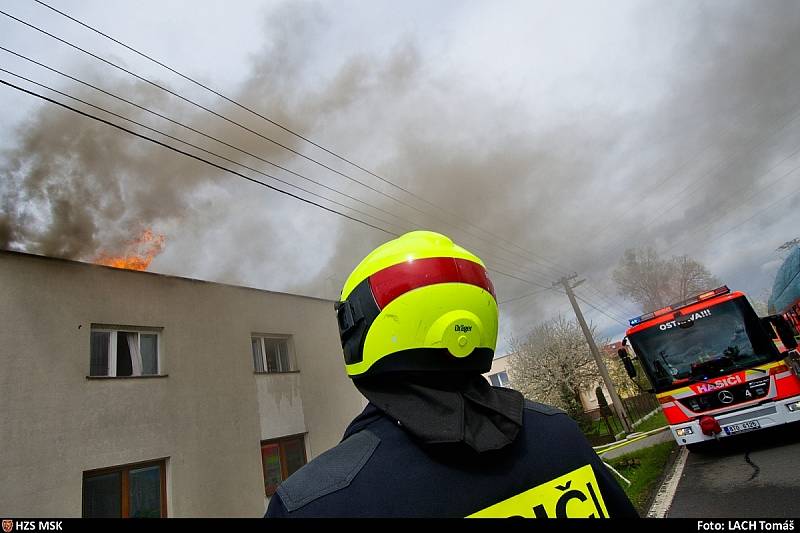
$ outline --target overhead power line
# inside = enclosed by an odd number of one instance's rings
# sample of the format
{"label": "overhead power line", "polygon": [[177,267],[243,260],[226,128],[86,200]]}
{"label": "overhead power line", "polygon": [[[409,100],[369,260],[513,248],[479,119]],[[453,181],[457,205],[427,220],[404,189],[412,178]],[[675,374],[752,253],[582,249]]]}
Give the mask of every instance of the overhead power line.
{"label": "overhead power line", "polygon": [[564,277],[556,283],[562,285],[567,296],[573,308],[578,323],[586,339],[587,343],[594,358],[603,380],[609,392],[616,411],[620,414],[620,419],[626,431],[630,431],[630,425],[624,407],[611,379],[602,356],[597,346],[591,330],[585,320],[573,290],[576,286],[580,285],[583,281],[572,282],[577,276]]}
{"label": "overhead power line", "polygon": [[[618,316],[613,316],[606,311],[589,301],[585,298],[576,294],[576,298],[590,307],[594,310],[605,316],[615,322],[627,327],[629,325]],[[562,291],[560,291],[551,287],[544,287],[542,289],[523,295],[498,302],[498,305],[504,305],[521,300],[549,291],[553,291],[559,294],[566,294]]]}
{"label": "overhead power line", "polygon": [[[785,201],[788,199],[792,199],[800,193],[800,188],[794,190],[786,196],[779,198],[763,208],[757,211],[751,216],[721,233],[716,235],[712,240],[717,239],[727,234],[753,219],[760,214],[772,208],[781,202]],[[794,168],[797,170],[800,166],[799,166]]]}
{"label": "overhead power line", "polygon": [[[165,114],[153,110],[98,86],[83,80],[10,49],[0,45],[0,50],[4,51],[31,63],[90,88],[133,107],[216,142],[307,181],[383,213],[392,216],[405,223],[410,223],[405,219],[362,200],[290,169],[284,166],[227,142],[215,136],[195,128]],[[391,225],[395,224],[373,216],[374,215],[366,215]],[[45,88],[56,91],[49,87],[43,86]],[[32,83],[37,83],[30,80],[23,78]]]}
{"label": "overhead power line", "polygon": [[362,171],[432,207],[444,211],[464,223],[483,232],[493,238],[498,239],[514,247],[556,267],[558,272],[570,270],[541,255],[537,254],[480,227],[437,205],[407,189],[402,187],[344,156],[318,143],[311,139],[249,107],[209,86],[153,57],[121,41],[93,26],[56,8],[41,0],[33,0],[44,7],[119,45],[132,52],[154,63],[184,79],[212,93],[222,99],[256,116],[348,164]]}
{"label": "overhead power line", "polygon": [[[358,222],[391,235],[398,235],[396,233],[338,211],[316,203],[283,190],[269,185],[237,172],[233,170],[204,159],[161,142],[142,135],[100,118],[96,117],[100,121],[137,136],[148,140],[177,152],[207,163],[226,172],[232,173],[254,182],[296,198],[302,201],[316,205],[327,211],[333,212],[351,220]],[[103,58],[31,24],[0,10],[0,13],[14,20],[32,28],[48,36],[91,56],[124,72],[171,94],[231,123],[243,128],[248,131],[273,143],[274,141],[238,123],[184,97],[168,89],[138,75]],[[132,120],[131,122],[141,126],[160,133],[160,134],[219,158],[275,180],[279,182],[320,198],[326,201],[380,221],[384,223],[389,223],[389,222],[340,203],[279,179],[276,177],[235,161],[206,150],[200,147],[146,126]],[[312,182],[319,186],[325,187],[333,191],[360,202],[374,209],[381,209],[370,204],[363,202],[336,189],[328,187],[291,170],[259,157],[254,154],[242,150],[237,147],[219,139],[174,121],[177,124],[182,126],[194,132],[208,137],[229,147],[272,165],[285,171]],[[533,269],[522,277],[510,273],[504,270],[500,270],[496,268],[489,268],[488,270],[525,283],[534,285],[543,288],[550,288],[544,284],[527,278],[528,274],[536,272],[544,276],[550,276]],[[31,61],[38,65],[85,84],[86,83],[69,76],[43,64],[30,59],[10,50],[3,48],[6,51],[24,59]],[[108,95],[135,106],[141,108],[143,107],[115,95],[109,92],[88,84],[88,85]],[[372,188],[342,173],[321,163],[322,167],[344,176],[373,190]],[[31,94],[53,102],[69,109],[74,109],[69,106],[52,100],[27,90],[20,89]],[[425,213],[414,207],[410,206],[399,200],[380,191],[375,191],[402,204],[412,208],[425,215]],[[588,305],[614,320],[615,319],[598,307],[582,298],[580,299]],[[277,143],[280,146],[287,149],[292,152],[313,162],[320,164],[319,162],[289,148]],[[507,259],[502,259],[503,262],[509,263],[514,265],[522,270],[526,270],[526,267],[521,266]],[[76,109],[75,111],[88,117],[95,118],[94,116]],[[479,239],[486,240],[478,236],[462,229],[461,231]],[[501,248],[508,253],[523,257],[520,253],[511,252],[505,248]],[[165,115],[155,113],[157,116],[169,120]],[[131,120],[124,117],[110,113],[125,120]],[[87,102],[81,101],[86,105],[97,107]],[[387,212],[392,216],[398,218],[397,215]],[[13,86],[12,84],[5,83],[8,85]],[[27,80],[33,83],[32,80]]]}
{"label": "overhead power line", "polygon": [[[14,84],[5,80],[0,79],[0,83],[16,90],[35,97],[101,123],[185,156],[196,160],[259,185],[351,220],[395,237],[399,234],[369,223],[290,192],[261,181],[209,160],[153,138],[92,114]],[[229,159],[160,131],[107,110],[13,73],[5,69],[0,69],[2,71],[58,93],[117,117],[128,121],[209,154],[285,184],[293,186],[271,175]],[[546,290],[552,290],[552,288],[535,281],[518,276],[496,268],[486,268],[490,271]],[[577,297],[584,303],[615,321],[619,321],[595,305],[583,298]],[[333,203],[331,200],[296,186],[294,187]],[[351,209],[352,207],[342,206]]]}
{"label": "overhead power line", "polygon": [[157,129],[79,98],[0,67],[0,72],[4,72],[10,75],[90,107],[158,134],[162,136],[173,140],[217,158],[236,165],[308,194],[353,211],[362,215],[372,218],[390,226],[394,224],[377,217],[313,192],[252,167],[226,157]]}
{"label": "overhead power line", "polygon": [[[784,115],[785,119],[781,121],[757,143],[753,140],[752,146],[745,150],[740,150],[736,155],[726,162],[724,158],[719,161],[719,164],[695,180],[691,180],[677,193],[672,196],[670,201],[644,222],[636,225],[636,228],[645,228],[650,226],[654,222],[667,213],[681,202],[684,194],[688,195],[693,193],[701,187],[704,181],[713,175],[723,170],[732,168],[735,163],[746,155],[752,154],[762,147],[774,137],[800,118],[800,106],[794,106],[794,114]],[[600,261],[606,260],[611,257],[614,247],[611,247],[612,252],[603,256]],[[632,233],[627,233],[624,237],[625,238]]]}
{"label": "overhead power line", "polygon": [[18,86],[5,80],[0,79],[0,83],[7,86],[79,114],[107,125],[180,154],[207,164],[213,167],[288,196],[369,227],[394,236],[400,236],[398,234],[348,215],[292,193],[266,183],[196,155],[114,123],[43,95]]}
{"label": "overhead power line", "polygon": [[[33,64],[97,91],[110,97],[197,134],[291,174],[316,185],[336,193],[375,210],[393,217],[414,228],[418,226],[413,222],[372,204],[292,170],[284,166],[264,158],[186,124],[165,114],[153,110],[86,81],[10,49],[0,46],[0,50],[4,51]],[[476,251],[480,252],[486,257],[494,262],[505,263],[513,269],[521,271],[525,275],[531,274],[525,266],[510,260],[492,257],[481,248],[473,247]],[[364,212],[349,206],[345,207],[391,226],[397,226],[397,224]],[[27,78],[22,79],[57,92],[49,86],[42,85]],[[328,198],[321,197],[338,205],[343,205]],[[262,174],[275,179],[275,177],[267,174]],[[166,135],[165,133],[157,130],[159,134]],[[65,93],[60,93],[68,97],[73,98]],[[13,75],[21,77],[13,73],[8,72]],[[249,167],[242,165],[249,169],[254,170]]]}
{"label": "overhead power line", "polygon": [[[726,230],[720,233],[715,235],[707,241],[712,242],[726,235],[732,231],[740,227],[762,213],[772,208],[781,202],[791,199],[800,194],[800,188],[792,190],[788,195],[782,196],[761,209],[758,210],[749,217],[738,223],[730,227]],[[796,165],[792,170],[791,173],[793,173],[800,169],[800,165]],[[677,245],[675,244],[670,248],[673,248]]]}
{"label": "overhead power line", "polygon": [[623,305],[621,299],[614,298],[601,291],[591,282],[587,280],[585,287],[597,295],[597,300],[620,312],[623,317],[628,315],[632,316],[636,314],[628,309],[627,305]]}
{"label": "overhead power line", "polygon": [[[165,92],[222,120],[238,127],[258,137],[321,167],[401,205],[438,221],[460,232],[490,243],[506,253],[523,257],[517,252],[511,252],[505,247],[499,246],[496,240],[491,241],[464,229],[455,227],[449,222],[436,215],[422,210],[394,196],[372,186],[299,151],[294,149],[212,109],[189,98],[163,85],[136,73],[131,70],[102,57],[69,41],[33,24],[8,13],[0,9],[0,14],[64,44],[143,82]],[[542,274],[549,277],[551,274]]]}
{"label": "overhead power line", "polygon": [[[671,172],[651,184],[646,185],[642,197],[635,202],[638,205],[643,205],[645,201],[656,193],[662,191],[661,186],[676,176],[682,171],[688,167],[700,156],[706,152],[717,143],[719,138],[737,129],[741,120],[738,116],[735,121],[731,123],[721,132],[717,132],[712,139],[693,155],[687,158]],[[615,224],[613,218],[605,224],[593,235],[593,239],[598,239]],[[761,99],[754,101],[745,111],[756,110],[764,104],[765,99]],[[662,163],[650,166],[647,170],[638,174],[647,175]],[[637,182],[642,187],[644,182]]]}
{"label": "overhead power line", "polygon": [[[614,316],[591,302],[584,297],[576,294],[575,297],[596,311],[615,322],[627,327],[628,325],[625,321],[618,316]],[[498,305],[503,305],[525,299],[544,292],[551,291],[551,290],[563,295],[566,294],[551,287],[544,287],[546,288],[517,297],[498,302]]]}
{"label": "overhead power line", "polygon": [[545,288],[523,295],[501,301],[498,302],[498,305],[503,305],[531,297],[538,294],[552,290],[554,290],[546,286]]}
{"label": "overhead power line", "polygon": [[[266,183],[192,153],[182,150],[171,145],[125,127],[46,96],[24,88],[0,78],[0,83],[16,90],[27,94],[104,124],[182,155],[199,161],[217,169],[234,175],[277,192],[338,215],[350,220],[398,238],[398,234],[341,212]],[[536,286],[545,287],[538,283],[495,268],[487,268],[487,270]]]}
{"label": "overhead power line", "polygon": [[582,296],[575,294],[576,298],[587,305],[608,318],[626,327],[629,325],[624,319],[609,311],[605,310],[590,302],[585,295]]}
{"label": "overhead power line", "polygon": [[[738,203],[739,206],[749,203],[755,197],[765,192],[769,191],[769,189],[793,174],[797,171],[798,167],[797,165],[785,173],[762,188],[756,187],[752,194]],[[700,229],[694,228],[692,234],[679,239],[667,248],[663,253],[667,253],[682,243],[686,241],[687,237],[699,234],[706,229],[711,227],[717,221],[725,217],[731,211],[723,211],[720,215],[708,220]],[[795,151],[790,154],[774,165],[761,176],[763,177],[770,173],[781,164],[800,153],[800,146]],[[736,197],[739,192],[745,190],[745,188],[740,188],[709,213],[714,214]],[[733,213],[738,213],[738,210],[734,210]]]}

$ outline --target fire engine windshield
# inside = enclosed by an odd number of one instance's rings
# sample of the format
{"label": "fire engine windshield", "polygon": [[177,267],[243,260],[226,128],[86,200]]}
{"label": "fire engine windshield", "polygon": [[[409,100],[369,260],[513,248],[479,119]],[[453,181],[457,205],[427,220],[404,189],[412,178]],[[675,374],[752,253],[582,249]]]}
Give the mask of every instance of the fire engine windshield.
{"label": "fire engine windshield", "polygon": [[691,314],[684,315],[672,321],[655,325],[630,335],[630,341],[657,391],[662,391],[689,383],[706,380],[738,371],[777,359],[780,355],[771,339],[762,328],[757,316],[745,299],[740,297]]}

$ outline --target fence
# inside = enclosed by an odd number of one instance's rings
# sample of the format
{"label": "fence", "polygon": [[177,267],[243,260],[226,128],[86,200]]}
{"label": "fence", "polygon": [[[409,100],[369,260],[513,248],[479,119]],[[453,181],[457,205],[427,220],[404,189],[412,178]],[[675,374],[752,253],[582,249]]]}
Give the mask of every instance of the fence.
{"label": "fence", "polygon": [[[617,414],[611,406],[607,406],[587,411],[578,416],[576,420],[589,441],[594,447],[614,441],[617,434],[624,430]],[[623,405],[628,415],[631,424],[642,418],[659,406],[655,397],[651,394],[644,393],[636,396],[622,399]]]}
{"label": "fence", "polygon": [[632,423],[639,420],[654,410],[659,407],[659,403],[653,394],[643,393],[636,396],[622,399],[623,405]]}

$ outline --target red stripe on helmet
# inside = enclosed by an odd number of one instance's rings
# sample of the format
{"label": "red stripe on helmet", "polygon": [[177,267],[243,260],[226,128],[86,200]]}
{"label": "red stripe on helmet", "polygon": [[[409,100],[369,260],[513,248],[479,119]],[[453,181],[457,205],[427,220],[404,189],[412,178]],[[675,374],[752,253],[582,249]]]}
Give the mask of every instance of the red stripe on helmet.
{"label": "red stripe on helmet", "polygon": [[406,292],[422,287],[435,284],[456,282],[470,284],[484,289],[496,298],[492,283],[488,277],[485,268],[479,264],[469,260],[459,258],[437,257],[411,260],[388,267],[371,275],[368,280],[378,308],[383,309],[392,301]]}

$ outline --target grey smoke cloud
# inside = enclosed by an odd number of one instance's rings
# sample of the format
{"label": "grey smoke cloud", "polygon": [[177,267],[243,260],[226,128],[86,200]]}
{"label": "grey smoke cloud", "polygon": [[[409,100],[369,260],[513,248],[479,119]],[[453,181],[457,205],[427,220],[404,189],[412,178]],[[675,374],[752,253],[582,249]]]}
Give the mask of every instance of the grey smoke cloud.
{"label": "grey smoke cloud", "polygon": [[[791,175],[743,207],[726,198],[735,191],[740,199],[781,175],[762,175],[800,145],[800,126],[787,120],[799,109],[800,6],[790,2],[636,3],[600,8],[586,4],[567,4],[557,9],[525,4],[507,5],[488,14],[475,4],[456,8],[434,33],[381,31],[392,26],[373,13],[346,23],[341,11],[327,5],[288,3],[266,9],[262,48],[252,56],[235,93],[237,99],[347,156],[441,207],[439,211],[302,143],[298,139],[159,73],[158,77],[296,150],[306,153],[435,216],[420,214],[138,83],[87,66],[83,72],[123,93],[257,154],[276,161],[409,221],[392,218],[394,232],[423,227],[442,231],[480,254],[491,267],[546,284],[557,276],[550,266],[525,260],[495,235],[583,274],[609,295],[615,292],[608,275],[625,247],[641,244],[695,256],[730,284],[755,292],[770,283],[771,250],[792,236],[798,215],[786,211],[783,224],[768,213],[713,244],[706,240],[792,188]],[[234,283],[333,297],[354,263],[389,236],[262,190],[199,164],[45,105],[14,129],[14,143],[0,158],[0,245],[88,261],[100,251],[114,251],[145,225],[167,234],[167,249],[154,261],[153,270]],[[564,296],[547,292],[503,308],[503,338],[568,307]],[[331,194],[227,149],[215,146],[213,150],[324,194]],[[501,301],[537,288],[494,274]],[[376,43],[341,40],[353,27],[377,22]],[[599,313],[586,310],[605,334],[621,329]],[[207,141],[170,126],[167,130],[207,147]],[[114,104],[114,108],[153,124],[153,119]],[[614,314],[638,311],[622,301]],[[790,157],[777,170],[786,171],[798,162]],[[390,215],[353,203],[383,219]],[[67,92],[87,94],[84,90],[62,84]]]}

